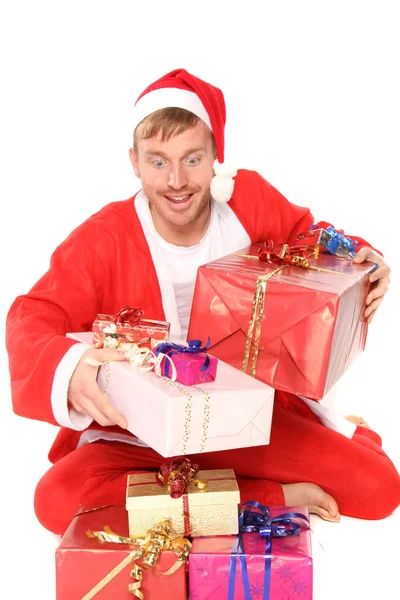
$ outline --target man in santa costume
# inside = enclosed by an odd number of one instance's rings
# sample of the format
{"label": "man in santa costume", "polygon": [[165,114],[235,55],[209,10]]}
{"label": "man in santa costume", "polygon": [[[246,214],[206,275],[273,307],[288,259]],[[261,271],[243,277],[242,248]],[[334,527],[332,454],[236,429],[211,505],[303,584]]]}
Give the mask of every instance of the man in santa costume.
{"label": "man in santa costume", "polygon": [[[277,243],[295,243],[297,234],[306,231],[314,222],[309,210],[290,203],[255,171],[231,171],[224,166],[225,103],[221,90],[182,70],[173,71],[155,82],[142,93],[135,105],[134,141],[129,157],[143,188],[134,198],[109,204],[78,227],[54,252],[49,270],[26,295],[17,298],[9,311],[7,335],[14,409],[17,414],[62,426],[48,456],[53,465],[40,481],[35,492],[35,511],[43,526],[56,533],[63,533],[80,505],[124,504],[127,473],[157,469],[166,460],[126,430],[126,419],[108,402],[95,381],[99,362],[125,359],[123,352],[109,348],[95,349],[65,337],[66,332],[89,331],[98,313],[115,314],[124,304],[143,308],[146,318],[170,321],[172,341],[186,340],[197,267],[260,240],[272,239]],[[382,450],[380,437],[362,424],[345,423],[353,429],[346,433],[323,426],[319,412],[295,396],[277,391],[270,445],[204,454],[191,457],[204,468],[233,468],[237,475],[242,500],[255,499],[267,505],[305,505],[325,519],[337,522],[341,514],[368,519],[382,519],[399,506],[400,482],[394,465]],[[370,322],[387,289],[390,271],[383,258],[362,239],[352,237],[360,243],[354,261],[374,260],[379,267],[369,278],[374,285],[368,296],[365,315]]]}

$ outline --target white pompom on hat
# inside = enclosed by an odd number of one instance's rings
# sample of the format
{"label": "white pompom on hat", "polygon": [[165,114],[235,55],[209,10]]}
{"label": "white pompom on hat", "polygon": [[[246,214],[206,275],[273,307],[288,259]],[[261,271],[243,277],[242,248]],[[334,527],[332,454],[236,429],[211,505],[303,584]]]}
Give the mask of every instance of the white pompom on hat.
{"label": "white pompom on hat", "polygon": [[154,112],[163,108],[176,107],[188,110],[204,121],[212,132],[215,140],[217,158],[214,164],[214,176],[211,181],[210,187],[212,196],[218,203],[224,203],[230,201],[234,188],[234,181],[237,171],[231,169],[224,165],[224,131],[226,119],[226,111],[224,97],[221,90],[181,69],[170,72],[146,88],[136,101],[134,111],[134,129],[145,118]]}

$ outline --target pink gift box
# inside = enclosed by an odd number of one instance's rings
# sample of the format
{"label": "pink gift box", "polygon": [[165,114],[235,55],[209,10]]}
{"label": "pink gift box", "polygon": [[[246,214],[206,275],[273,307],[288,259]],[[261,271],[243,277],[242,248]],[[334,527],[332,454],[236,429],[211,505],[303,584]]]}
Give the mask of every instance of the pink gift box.
{"label": "pink gift box", "polygon": [[[197,353],[181,353],[169,355],[174,364],[176,369],[176,381],[188,386],[206,383],[215,380],[217,368],[218,359],[203,352]],[[168,359],[164,358],[161,365],[163,375],[171,376],[171,367],[168,363]],[[208,356],[209,362],[208,367],[202,369]]]}
{"label": "pink gift box", "polygon": [[[189,584],[191,600],[279,600],[312,600],[312,564],[310,530],[302,530],[298,536],[272,538],[272,549],[269,574],[269,589],[265,589],[266,562],[265,555],[266,541],[257,533],[244,533],[243,538],[250,596],[245,594],[243,582],[243,560],[234,552],[235,558],[231,555],[235,547],[237,536],[226,536],[195,538],[189,558]],[[304,507],[269,507],[271,519],[286,512],[297,512],[309,517],[308,509]],[[234,582],[234,592],[232,593],[232,583]],[[231,583],[231,595],[228,594]],[[232,563],[237,565],[234,570]]]}

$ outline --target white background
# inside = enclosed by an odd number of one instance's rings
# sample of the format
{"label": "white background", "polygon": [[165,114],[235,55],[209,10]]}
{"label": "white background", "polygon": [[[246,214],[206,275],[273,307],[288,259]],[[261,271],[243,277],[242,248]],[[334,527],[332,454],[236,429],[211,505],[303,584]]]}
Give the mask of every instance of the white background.
{"label": "white background", "polygon": [[[400,197],[399,168],[400,163],[399,24],[396,1],[232,1],[130,1],[14,1],[2,6],[0,16],[1,95],[0,122],[1,215],[2,325],[14,296],[26,292],[47,268],[51,251],[84,219],[110,201],[127,198],[139,188],[128,161],[132,102],[149,83],[174,68],[184,68],[224,90],[229,117],[226,132],[227,159],[238,166],[256,169],[294,203],[311,207],[315,216],[368,239],[384,252],[393,272],[392,286],[370,330],[367,349],[336,388],[336,405],[342,411],[362,414],[384,437],[384,447],[399,464],[398,424],[399,236],[394,214]],[[49,600],[55,597],[53,556],[56,540],[36,523],[32,508],[33,487],[48,465],[46,455],[57,430],[52,426],[22,419],[12,414],[6,352],[2,346],[0,416],[4,425],[1,440],[2,479],[1,492],[2,546],[10,560],[2,568],[2,589],[8,589],[7,599],[29,597]],[[395,528],[399,534],[399,513],[380,523],[345,519],[337,526],[314,519],[314,529],[325,550],[324,554],[315,543],[315,600],[387,598],[396,591]]]}

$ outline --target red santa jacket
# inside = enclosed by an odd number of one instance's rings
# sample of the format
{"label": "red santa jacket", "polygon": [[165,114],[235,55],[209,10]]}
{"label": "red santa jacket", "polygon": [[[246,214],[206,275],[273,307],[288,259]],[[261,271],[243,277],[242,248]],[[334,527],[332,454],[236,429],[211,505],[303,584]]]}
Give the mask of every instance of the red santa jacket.
{"label": "red santa jacket", "polygon": [[[67,350],[76,342],[65,337],[66,332],[89,331],[98,313],[114,314],[125,304],[143,307],[147,318],[165,320],[160,289],[149,248],[134,206],[134,197],[128,200],[111,203],[92,216],[70,234],[66,240],[57,248],[52,256],[49,270],[34,286],[29,293],[16,299],[8,314],[6,339],[9,357],[14,412],[25,417],[57,424],[52,411],[51,392],[55,370]],[[314,220],[309,209],[293,205],[256,172],[241,170],[236,177],[235,190],[229,204],[253,243],[271,238],[277,243],[295,244],[298,233],[309,229]],[[82,432],[62,428],[52,449],[50,458],[53,462],[75,448]],[[368,245],[363,239],[353,237],[361,246]],[[103,429],[95,421],[90,428]]]}

